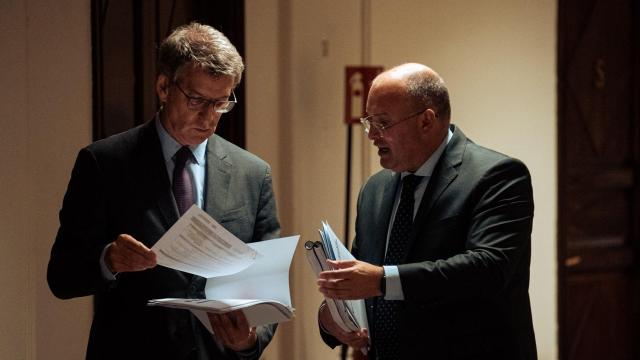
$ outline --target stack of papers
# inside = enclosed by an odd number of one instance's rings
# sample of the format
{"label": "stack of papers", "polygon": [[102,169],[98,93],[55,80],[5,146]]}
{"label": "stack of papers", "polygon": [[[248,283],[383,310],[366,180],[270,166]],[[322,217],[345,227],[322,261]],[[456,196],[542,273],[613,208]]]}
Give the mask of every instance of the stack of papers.
{"label": "stack of papers", "polygon": [[157,254],[157,264],[208,278],[205,290],[206,299],[182,299],[170,298],[149,300],[148,305],[185,309],[192,311],[209,331],[212,331],[206,312],[223,313],[241,309],[246,317],[250,326],[255,326],[282,322],[290,320],[294,314],[289,292],[289,269],[299,236],[295,236],[246,244],[225,229],[205,212],[196,206],[192,206],[151,249]]}
{"label": "stack of papers", "polygon": [[[336,260],[356,260],[353,256],[343,244],[326,222],[323,222],[320,232],[321,241],[312,242],[308,240],[305,245],[307,259],[316,275],[323,271],[333,270],[326,262],[327,259]],[[341,300],[325,298],[325,300],[333,319],[340,328],[347,332],[357,331],[364,328],[368,330],[368,325],[364,300]]]}

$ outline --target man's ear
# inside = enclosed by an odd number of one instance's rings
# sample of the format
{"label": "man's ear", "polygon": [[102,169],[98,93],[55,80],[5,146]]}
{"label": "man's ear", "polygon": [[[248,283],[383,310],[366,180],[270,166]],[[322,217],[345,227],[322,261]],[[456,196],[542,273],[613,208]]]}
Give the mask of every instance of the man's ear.
{"label": "man's ear", "polygon": [[429,119],[431,123],[436,121],[438,116],[437,115],[433,109],[429,108],[427,108],[425,112],[425,117]]}
{"label": "man's ear", "polygon": [[421,123],[421,128],[427,131],[430,131],[434,126],[437,119],[437,117],[435,113],[432,109],[428,108],[424,111],[420,125]]}
{"label": "man's ear", "polygon": [[169,90],[170,85],[170,81],[168,77],[164,74],[159,74],[156,81],[156,92],[159,99],[161,103],[166,103],[167,101]]}

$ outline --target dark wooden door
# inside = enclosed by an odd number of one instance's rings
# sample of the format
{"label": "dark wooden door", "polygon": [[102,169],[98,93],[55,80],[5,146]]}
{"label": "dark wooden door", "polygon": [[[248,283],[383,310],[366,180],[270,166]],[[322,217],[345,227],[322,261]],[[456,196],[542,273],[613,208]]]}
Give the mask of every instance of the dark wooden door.
{"label": "dark wooden door", "polygon": [[639,2],[634,0],[559,0],[558,42],[559,224],[558,264],[559,276],[559,342],[561,359],[640,359],[640,271],[639,267],[640,229],[640,60]]}

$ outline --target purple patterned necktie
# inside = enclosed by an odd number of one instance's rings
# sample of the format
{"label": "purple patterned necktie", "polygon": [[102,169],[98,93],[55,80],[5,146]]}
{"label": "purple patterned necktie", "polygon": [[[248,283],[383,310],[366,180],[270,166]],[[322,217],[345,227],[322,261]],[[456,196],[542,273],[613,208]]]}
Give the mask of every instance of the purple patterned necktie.
{"label": "purple patterned necktie", "polygon": [[174,160],[175,165],[173,173],[173,185],[172,187],[177,206],[178,206],[179,214],[182,215],[194,204],[194,198],[193,185],[191,175],[187,169],[186,166],[188,160],[193,158],[192,153],[188,146],[184,146],[175,153]]}
{"label": "purple patterned necktie", "polygon": [[[384,261],[384,265],[398,265],[406,255],[408,242],[413,224],[414,202],[414,196],[415,188],[422,178],[422,176],[408,175],[404,177],[401,192],[400,202],[397,208],[388,244],[388,247]],[[402,312],[401,301],[397,300],[386,300],[383,298],[379,298],[375,310],[375,322],[374,345],[377,351],[377,358],[387,360],[400,358],[400,344],[399,323]]]}

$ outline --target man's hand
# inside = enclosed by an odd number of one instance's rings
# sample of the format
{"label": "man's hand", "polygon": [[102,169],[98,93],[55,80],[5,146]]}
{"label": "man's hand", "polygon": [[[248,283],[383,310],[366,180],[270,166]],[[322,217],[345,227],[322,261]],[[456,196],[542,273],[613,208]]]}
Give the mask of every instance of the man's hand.
{"label": "man's hand", "polygon": [[256,327],[249,327],[247,319],[242,311],[238,310],[223,314],[207,313],[214,332],[216,336],[222,343],[226,347],[232,350],[237,351],[247,350],[255,346],[257,340]]}
{"label": "man's hand", "polygon": [[363,329],[353,332],[346,332],[339,327],[334,321],[328,308],[324,302],[319,309],[318,318],[322,328],[341,342],[355,349],[359,352],[361,348],[366,348],[369,342],[367,329]]}
{"label": "man's hand", "polygon": [[326,260],[335,270],[321,272],[317,281],[318,289],[326,297],[336,299],[363,299],[382,295],[380,287],[380,283],[384,273],[383,267],[373,265],[362,261],[354,260],[338,261]]}
{"label": "man's hand", "polygon": [[142,243],[138,241],[131,236],[126,234],[121,234],[111,244],[107,250],[105,256],[105,263],[112,272],[117,273],[140,271],[148,269],[157,266],[156,254]]}

